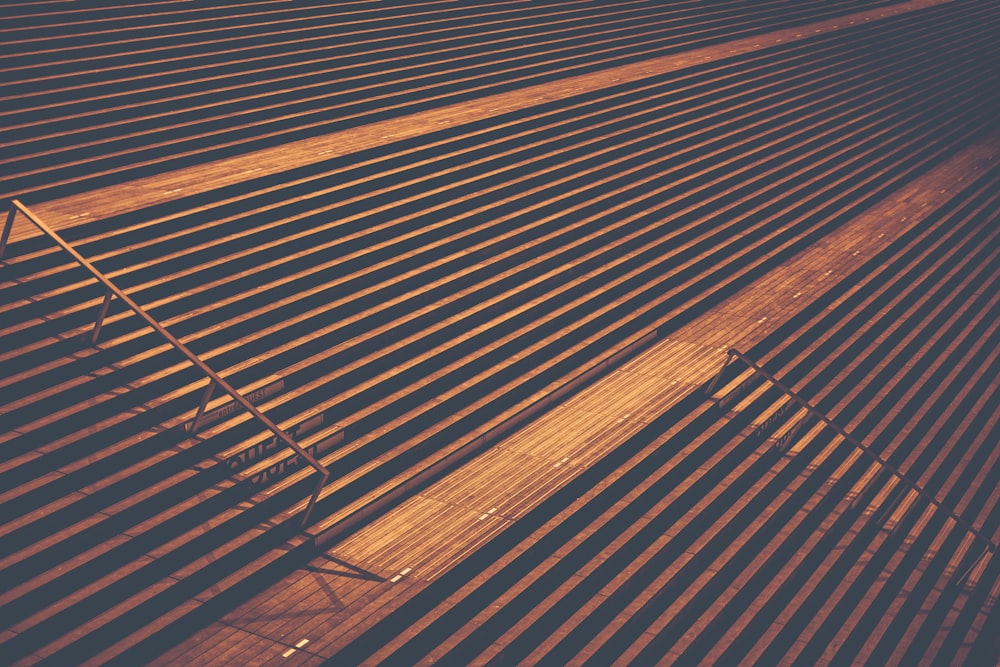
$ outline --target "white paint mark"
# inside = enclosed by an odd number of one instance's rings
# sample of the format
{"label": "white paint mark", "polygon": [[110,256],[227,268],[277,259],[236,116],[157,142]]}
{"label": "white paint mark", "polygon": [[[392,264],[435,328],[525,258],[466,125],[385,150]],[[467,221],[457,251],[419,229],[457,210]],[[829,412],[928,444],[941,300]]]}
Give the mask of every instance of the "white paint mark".
{"label": "white paint mark", "polygon": [[852,256],[856,256],[858,255],[860,251],[854,251],[852,254]]}
{"label": "white paint mark", "polygon": [[493,507],[488,512],[488,514],[494,514],[498,509],[499,508]]}
{"label": "white paint mark", "polygon": [[801,294],[801,292],[797,292],[791,297],[794,299],[798,298]]}
{"label": "white paint mark", "polygon": [[478,520],[482,521],[489,517],[489,514],[485,513],[484,513],[479,516]]}
{"label": "white paint mark", "polygon": [[768,319],[767,316],[765,316],[763,317],[756,322],[758,323],[762,323],[764,322]]}
{"label": "white paint mark", "polygon": [[307,644],[308,644],[310,640],[306,638],[307,639],[303,639],[296,644],[295,647],[297,648],[301,648]]}
{"label": "white paint mark", "polygon": [[401,575],[397,575],[390,579],[391,584],[392,583],[395,583],[399,581],[402,577]]}
{"label": "white paint mark", "polygon": [[282,653],[282,657],[287,658],[289,657],[296,652],[296,648],[291,648]]}

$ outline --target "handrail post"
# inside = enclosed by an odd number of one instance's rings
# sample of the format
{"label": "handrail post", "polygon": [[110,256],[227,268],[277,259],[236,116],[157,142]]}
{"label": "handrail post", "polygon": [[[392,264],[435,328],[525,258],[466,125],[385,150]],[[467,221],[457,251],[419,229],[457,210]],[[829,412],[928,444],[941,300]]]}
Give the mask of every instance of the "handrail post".
{"label": "handrail post", "polygon": [[299,526],[300,529],[305,529],[312,512],[318,500],[319,496],[329,477],[329,470],[324,470],[321,474],[321,478],[318,482],[310,499],[305,510],[303,511]]}
{"label": "handrail post", "polygon": [[956,579],[956,585],[963,587],[967,579],[978,565],[990,552],[989,546],[988,545],[970,565],[961,576]]}
{"label": "handrail post", "polygon": [[18,209],[13,202],[10,202],[10,208],[2,232],[0,235],[0,261],[4,257],[7,245],[15,217]]}
{"label": "handrail post", "polygon": [[721,368],[705,391],[705,394],[711,396],[730,363],[733,357],[733,352],[731,349],[727,354],[726,360]]}
{"label": "handrail post", "polygon": [[779,453],[783,454],[790,448],[790,444],[795,440],[800,430],[808,417],[801,417],[791,429],[783,438],[779,443],[776,443],[776,448]]}
{"label": "handrail post", "polygon": [[108,312],[110,303],[113,297],[113,293],[110,289],[105,292],[103,301],[98,314],[92,331],[89,337],[89,342],[91,346],[96,345],[99,336],[103,325],[103,322]]}
{"label": "handrail post", "polygon": [[196,434],[199,430],[200,422],[203,416],[217,384],[211,378],[205,390],[194,418],[189,428],[189,432],[192,434]]}

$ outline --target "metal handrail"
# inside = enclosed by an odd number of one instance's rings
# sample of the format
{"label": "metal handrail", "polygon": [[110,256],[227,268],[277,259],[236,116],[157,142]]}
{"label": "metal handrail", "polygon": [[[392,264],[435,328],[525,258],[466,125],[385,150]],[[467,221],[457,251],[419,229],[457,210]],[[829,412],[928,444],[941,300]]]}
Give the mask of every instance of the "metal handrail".
{"label": "metal handrail", "polygon": [[299,528],[304,528],[323,488],[330,476],[329,470],[249,401],[186,346],[175,337],[53,230],[46,225],[16,198],[9,201],[11,206],[0,239],[0,260],[4,256],[12,225],[18,211],[69,254],[107,289],[95,327],[90,340],[95,342],[112,296],[116,296],[209,378],[210,382],[193,424],[195,430],[214,387],[218,386],[261,423],[281,441],[305,460],[319,473],[320,477],[309,503],[303,513]]}
{"label": "metal handrail", "polygon": [[978,539],[985,543],[988,551],[996,552],[997,544],[971,524],[904,475],[901,471],[831,420],[825,415],[790,388],[778,380],[768,371],[734,348],[728,350],[726,361],[719,373],[706,391],[710,394],[722,376],[732,357],[737,357],[757,373],[764,377],[788,396],[811,415],[817,418],[833,429],[853,445],[874,460],[921,497],[940,510]]}

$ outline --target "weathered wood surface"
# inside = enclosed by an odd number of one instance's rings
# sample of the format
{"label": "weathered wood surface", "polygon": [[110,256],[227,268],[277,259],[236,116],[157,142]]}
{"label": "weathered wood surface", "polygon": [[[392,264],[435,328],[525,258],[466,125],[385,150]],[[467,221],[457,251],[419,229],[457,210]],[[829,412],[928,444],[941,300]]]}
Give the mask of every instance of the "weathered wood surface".
{"label": "weathered wood surface", "polygon": [[[507,529],[588,468],[708,381],[718,370],[729,347],[748,349],[793,317],[828,288],[856,270],[910,229],[914,229],[966,183],[1000,163],[1000,136],[969,149],[911,183],[765,277],[513,435],[382,518],[327,551],[304,568],[165,654],[160,662],[194,659],[210,663],[220,659],[216,639],[244,629],[257,637],[241,655],[269,661],[306,637],[301,664],[319,664],[321,657],[333,655],[394,610],[411,600],[492,536]],[[552,602],[528,608],[521,624],[511,627],[510,638],[539,617],[582,577],[597,567],[650,519],[643,517],[593,560],[563,562],[571,549],[616,514],[592,518],[593,524],[505,592],[482,587],[486,578],[529,550],[573,510],[568,509],[519,542],[450,598],[457,603],[464,595],[498,595],[497,605],[505,603],[548,569],[569,565],[574,572],[552,595]],[[706,655],[716,660],[792,572],[809,548],[801,551]],[[384,637],[385,649],[371,652],[374,662],[448,612],[451,602],[444,598],[434,612],[409,626],[403,636]],[[485,612],[425,657],[440,658],[490,616]],[[576,622],[571,619],[527,658],[529,662],[542,658]],[[697,549],[683,553],[651,586],[651,591],[698,555]],[[578,508],[629,469],[626,463],[572,505]],[[780,544],[777,540],[744,568],[743,579],[751,577]],[[818,616],[785,655],[789,658],[805,647],[824,616]],[[826,454],[818,456],[780,496],[790,497]],[[654,476],[614,506],[625,507],[654,481]],[[583,619],[603,598],[582,602],[575,619]],[[682,597],[661,616],[665,624],[690,597]],[[764,456],[763,449],[726,478],[735,481],[757,457]],[[712,608],[719,609],[740,591],[736,583]],[[696,480],[691,478],[660,502],[663,507]],[[711,579],[711,571],[689,584],[691,595]],[[482,648],[481,661],[502,650],[502,643]],[[640,595],[623,615],[621,622],[637,611],[645,598]],[[673,529],[648,548],[647,555],[669,542]],[[618,575],[621,580],[644,562],[641,555]],[[614,628],[608,628],[592,641],[598,649]],[[750,532],[770,515],[766,512],[744,529]],[[869,512],[863,513],[851,535],[864,528]],[[763,640],[748,658],[760,657],[767,645]],[[687,644],[676,644],[668,655],[681,656]],[[802,520],[819,498],[795,514]],[[645,644],[640,640],[629,649],[635,657]],[[713,497],[709,495],[692,510],[692,517]],[[645,636],[652,641],[659,627],[654,623]],[[897,607],[905,602],[905,592],[895,592]],[[890,574],[902,553],[884,567]],[[767,636],[775,636],[782,627],[780,619]],[[781,534],[790,534],[798,524],[792,521]],[[637,466],[646,450],[632,453]],[[822,529],[809,540],[818,543]],[[794,605],[780,618],[796,613]]]}
{"label": "weathered wood surface", "polygon": [[[186,339],[204,346],[205,357],[246,379],[238,385],[247,393],[277,377],[285,391],[268,399],[266,409],[286,411],[285,426],[303,429],[308,446],[333,443],[323,454],[330,465],[346,461],[324,499],[328,516],[314,531],[359,517],[359,526],[379,515],[381,500],[400,490],[384,507],[403,502],[336,546],[324,560],[297,572],[302,579],[224,619],[225,629],[213,645],[211,630],[198,634],[199,648],[184,644],[188,662],[268,659],[308,662],[337,650],[348,656],[363,652],[351,637],[374,637],[387,622],[397,630],[378,637],[397,637],[380,655],[439,638],[427,654],[457,661],[475,651],[484,659],[509,647],[514,656],[564,655],[584,637],[599,661],[610,656],[602,638],[639,631],[630,651],[644,658],[708,651],[726,658],[755,631],[765,614],[745,613],[738,622],[730,617],[749,594],[733,583],[720,597],[723,613],[732,623],[726,641],[708,648],[706,635],[668,646],[665,639],[690,620],[724,576],[755,585],[770,573],[781,572],[783,586],[800,575],[794,562],[782,571],[774,562],[799,531],[818,530],[812,507],[849,507],[860,514],[849,527],[832,514],[805,549],[833,547],[825,532],[839,538],[837,554],[865,555],[858,567],[844,569],[844,555],[832,556],[828,566],[862,583],[872,570],[866,562],[907,562],[891,546],[904,539],[922,548],[937,529],[931,551],[942,556],[918,567],[933,573],[917,582],[922,585],[949,560],[945,569],[960,570],[974,555],[969,544],[952,553],[957,532],[928,516],[921,528],[911,530],[914,503],[874,477],[864,478],[858,452],[847,456],[823,429],[804,429],[774,467],[768,467],[778,454],[766,433],[775,424],[782,399],[764,386],[730,405],[721,417],[689,394],[715,372],[729,345],[743,349],[771,340],[762,354],[772,353],[805,384],[814,376],[830,378],[831,410],[844,410],[866,426],[867,415],[839,392],[843,384],[861,383],[868,399],[885,407],[886,421],[907,411],[893,405],[931,394],[936,406],[950,391],[899,393],[881,386],[886,378],[910,382],[909,365],[894,376],[874,357],[883,336],[895,340],[895,328],[885,328],[885,312],[871,313],[874,329],[852,313],[852,334],[834,326],[824,330],[805,312],[808,305],[849,280],[865,285],[876,299],[880,289],[854,270],[903,237],[909,243],[924,218],[965,196],[962,187],[946,192],[940,182],[995,164],[996,137],[960,154],[927,177],[914,182],[848,226],[847,217],[873,201],[872,190],[885,194],[968,140],[978,104],[952,109],[939,90],[958,95],[968,90],[969,71],[990,76],[979,62],[942,79],[940,63],[927,63],[920,73],[936,72],[936,103],[925,108],[938,122],[913,125],[907,115],[885,113],[887,99],[903,105],[922,104],[926,91],[898,86],[886,78],[872,90],[894,91],[879,97],[867,88],[866,63],[879,62],[880,77],[895,69],[892,58],[874,60],[854,51],[831,58],[829,48],[807,73],[798,72],[794,89],[785,81],[742,93],[741,106],[717,104],[712,112],[671,126],[668,119],[715,93],[670,102],[671,89],[655,81],[666,72],[684,73],[691,64],[659,62],[664,69],[628,70],[619,82],[592,80],[579,90],[558,82],[537,98],[511,92],[508,107],[468,108],[451,140],[445,156],[426,149],[426,160],[408,164],[413,148],[376,158],[362,167],[385,172],[369,194],[385,201],[377,209],[352,211],[349,222],[365,221],[349,240],[379,239],[340,256],[336,234],[343,220],[316,220],[337,204],[352,208],[365,199],[367,177],[343,183],[356,165],[345,164],[291,183],[271,178],[268,188],[231,198],[159,215],[156,204],[171,204],[177,184],[203,178],[206,188],[219,188],[215,175],[240,188],[257,167],[235,174],[213,166],[203,173],[164,177],[162,183],[136,198],[90,200],[133,226],[109,231],[92,222],[94,245],[123,238],[125,247],[99,252],[100,260],[114,267],[114,276],[149,295],[151,306],[164,310],[169,326],[192,329]],[[0,436],[6,446],[1,501],[18,516],[4,524],[4,609],[22,614],[3,641],[27,663],[43,655],[57,661],[83,656],[97,663],[117,657],[149,656],[158,642],[174,642],[173,626],[190,629],[194,618],[205,619],[252,583],[287,572],[306,549],[302,537],[287,539],[282,527],[298,509],[302,472],[284,474],[285,456],[272,455],[265,438],[249,432],[241,415],[210,426],[196,437],[185,437],[182,427],[190,419],[202,379],[189,377],[158,348],[116,311],[108,319],[106,344],[95,350],[78,350],[73,341],[94,306],[82,281],[60,266],[30,272],[45,252],[37,251],[10,259],[3,288],[24,297],[0,305],[4,313],[32,313],[32,318],[2,324],[3,334],[24,344],[0,353],[0,361],[17,369],[3,379],[7,416],[18,425]],[[924,272],[940,270],[950,288],[986,308],[978,318],[957,307],[956,320],[932,320],[948,331],[936,336],[915,326],[939,315],[910,298],[896,314],[914,320],[914,337],[898,337],[902,346],[916,340],[910,351],[920,372],[937,353],[960,369],[985,364],[969,376],[977,388],[961,386],[962,372],[936,374],[974,414],[992,401],[990,303],[976,282],[990,277],[947,256],[930,262]],[[926,420],[911,426],[898,420],[877,425],[874,435],[900,433],[900,441],[889,444],[930,475],[924,482],[952,495],[969,483],[972,492],[957,503],[965,511],[987,517],[992,510],[981,494],[993,478],[987,446],[994,426],[977,417],[968,425],[951,416],[934,424]],[[648,339],[650,333],[662,336],[661,345],[611,373],[603,390],[588,390],[559,408],[562,422],[537,420],[463,466],[454,455],[483,442],[529,407],[572,386],[577,369],[542,376],[567,358],[580,358],[582,367]],[[963,450],[958,471],[982,466],[977,477],[937,475],[956,454],[928,460],[934,449],[905,435],[933,427],[934,433],[967,432],[972,445]],[[639,128],[629,128],[633,112],[619,118],[603,107],[572,102],[581,90],[602,104],[604,90],[609,104],[626,95],[617,85],[627,83],[659,104]],[[487,557],[490,566],[458,588],[433,600],[435,611],[406,625],[399,622],[401,611],[426,598]],[[797,116],[791,109],[772,127],[770,114],[750,114],[763,89],[773,96],[806,94],[811,104]],[[836,621],[819,620],[796,635],[775,626],[765,642],[796,636],[803,656],[816,655]],[[521,221],[518,230],[553,229],[514,248],[490,254],[491,248],[516,232],[503,226],[546,202],[557,213]],[[474,212],[485,214],[502,204],[514,211],[466,231],[459,223],[472,215],[461,206],[479,195],[487,202]],[[739,42],[731,53],[759,73],[772,52],[764,42]],[[485,147],[475,145],[488,131],[474,124],[503,111],[523,110],[518,126],[498,128]],[[439,160],[446,178],[462,178],[464,170],[496,164],[490,171],[415,195]],[[711,156],[728,149],[724,138],[737,131],[756,146],[748,159],[736,155],[714,164]],[[718,64],[719,86],[742,85],[725,48],[701,55]],[[675,230],[646,197],[670,191],[683,221]],[[285,220],[271,215],[282,201],[266,199],[286,187],[300,189],[291,200],[305,211]],[[761,552],[744,561],[749,541],[774,530],[773,517],[794,517]],[[970,616],[978,603],[956,605],[948,592],[931,618]],[[371,147],[393,146],[394,137],[372,135],[355,144],[341,135],[346,156]],[[421,215],[447,209],[433,197],[446,198],[456,211],[413,231],[402,224]],[[695,142],[706,152],[680,150],[675,165],[667,148],[656,148],[655,139],[677,132],[679,148]],[[499,235],[493,240],[457,249],[451,245],[468,233],[489,229]],[[402,275],[382,276],[393,263],[409,262],[422,252],[433,259]],[[968,587],[981,601],[990,599],[974,582],[992,577],[988,558],[970,576]],[[365,318],[404,303],[413,308],[366,329]],[[395,244],[407,251],[369,266],[356,261]],[[497,594],[495,608],[472,610],[457,622],[451,604],[464,608]],[[527,283],[491,292],[493,281],[507,280],[524,269],[532,276]],[[844,87],[832,72],[848,61],[863,68]],[[665,170],[636,181],[632,174],[646,174],[643,155],[657,155]],[[411,326],[456,301],[463,305],[426,328]],[[792,38],[794,54],[808,53],[812,34],[803,29]],[[945,8],[949,2],[895,4],[884,11]],[[334,309],[347,309],[357,299],[366,299],[366,307],[343,318],[323,318]],[[629,193],[646,207],[627,217],[617,216]],[[445,126],[439,119],[413,126],[414,139]],[[368,340],[396,330],[402,333],[383,347],[364,348]],[[700,586],[686,589],[670,578],[694,572]],[[700,249],[677,267],[663,259],[694,247]],[[750,608],[765,609],[781,596],[759,593]],[[613,624],[593,625],[615,605],[625,605]],[[434,279],[412,290],[395,288],[420,282],[404,282],[434,270]],[[414,355],[377,366],[406,345],[415,347]],[[566,312],[580,317],[560,330],[548,325]],[[616,553],[643,544],[644,554],[629,562]],[[434,235],[440,227],[453,236],[421,245],[420,234]],[[808,595],[820,596],[828,574],[818,573]],[[441,299],[423,298],[445,284],[458,290]],[[612,508],[590,511],[585,504],[615,497]],[[661,573],[651,572],[663,563],[659,550],[678,551]],[[370,219],[399,205],[402,212],[374,225]],[[545,179],[558,169],[577,168],[574,178]],[[772,340],[787,328],[793,354]],[[446,337],[436,333],[467,321],[475,325]],[[287,156],[275,155],[273,176],[285,173]],[[889,29],[900,49],[912,48],[898,28]],[[826,118],[824,100],[838,100],[838,116]],[[145,200],[154,219],[128,213]],[[538,647],[527,644],[538,628],[550,634]],[[569,103],[566,112],[587,110],[587,121],[556,113]],[[724,202],[721,211],[699,203],[702,191],[712,193],[708,203]],[[398,223],[405,232],[396,239],[378,237]],[[791,261],[792,250],[805,247],[804,237],[819,242]],[[755,287],[723,302],[723,296],[752,281]],[[775,208],[773,217],[757,216],[754,203]],[[697,319],[692,314],[709,302],[720,307]],[[821,354],[827,336],[838,345],[827,359]],[[848,93],[865,91],[865,106],[854,105]],[[631,577],[653,573],[655,582],[644,587]],[[884,642],[875,637],[866,651],[885,653]],[[678,421],[649,439],[667,415]],[[448,473],[437,485],[424,489],[421,485],[443,471]],[[659,331],[645,331],[633,323],[642,316]],[[982,614],[954,627],[982,627]],[[882,517],[877,539],[868,543],[875,517]],[[857,598],[858,585],[841,591],[843,600]],[[591,596],[578,592],[609,576]],[[765,509],[758,517],[741,511],[743,505]],[[317,156],[308,153],[298,166],[316,165]],[[484,583],[493,576],[508,580],[507,587]],[[600,152],[584,155],[584,148],[600,140]],[[567,506],[546,516],[547,508],[565,499]],[[604,317],[602,328],[584,329],[596,317]],[[657,591],[661,585],[678,594],[670,600]],[[463,257],[480,258],[479,266],[459,264]],[[53,398],[66,401],[33,415],[37,406],[51,406]],[[688,476],[671,488],[666,485],[684,470]],[[881,599],[865,601],[866,609],[879,610]],[[970,217],[992,215],[987,203]],[[578,254],[571,251],[585,240],[593,246]],[[754,649],[773,657],[775,649],[762,644]],[[210,292],[226,296],[215,301],[197,298]],[[524,192],[520,184],[530,177],[538,184]],[[891,596],[896,587],[880,583],[877,589]],[[419,364],[429,364],[423,376],[411,377]],[[573,217],[586,206],[593,208],[582,221]],[[884,171],[903,175],[883,184]],[[491,316],[476,323],[477,312],[486,308]],[[22,516],[15,511],[21,503],[34,508]],[[753,133],[768,127],[767,144]],[[921,36],[932,37],[935,27],[922,26]],[[614,333],[613,348],[597,347]],[[670,275],[682,268],[684,279],[671,282]],[[985,342],[972,345],[970,337],[981,333]],[[795,503],[812,492],[800,513]],[[69,350],[54,361],[46,352]],[[914,647],[924,638],[911,628]],[[453,264],[464,268],[453,273],[440,269]],[[307,247],[316,234],[328,240]],[[232,466],[253,465],[231,476]],[[158,254],[152,251],[161,241],[168,250]],[[983,402],[973,405],[978,391],[985,391]],[[907,295],[909,287],[894,285],[892,289]],[[249,635],[261,641],[253,647],[245,642]],[[703,120],[719,137],[701,130]],[[615,572],[616,562],[635,564]],[[285,243],[297,250],[285,254],[280,250]],[[340,330],[351,332],[343,341],[336,339]],[[350,409],[322,411],[342,403]],[[477,288],[489,295],[475,302]],[[841,350],[856,350],[857,362]],[[308,208],[320,195],[331,198]],[[341,261],[352,269],[339,275]],[[451,382],[471,367],[477,371]],[[642,224],[663,234],[657,239]],[[229,273],[230,261],[243,268]],[[561,135],[562,123],[575,128]],[[957,229],[972,224],[955,219]],[[701,571],[703,558],[715,559]],[[828,618],[844,619],[839,609]],[[843,134],[838,119],[849,123]],[[741,245],[744,235],[757,240]],[[208,321],[200,330],[191,323]],[[185,287],[166,289],[176,281]],[[373,364],[378,370],[361,376]],[[640,275],[646,283],[629,282]],[[791,161],[799,170],[784,169]],[[292,315],[271,318],[278,311]]]}

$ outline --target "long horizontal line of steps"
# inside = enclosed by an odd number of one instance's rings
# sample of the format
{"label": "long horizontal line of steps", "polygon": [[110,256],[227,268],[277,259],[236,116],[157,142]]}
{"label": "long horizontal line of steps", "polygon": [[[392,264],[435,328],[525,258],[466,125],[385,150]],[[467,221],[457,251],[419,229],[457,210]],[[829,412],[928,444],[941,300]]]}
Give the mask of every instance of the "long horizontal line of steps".
{"label": "long horizontal line of steps", "polygon": [[9,89],[19,91],[5,98],[4,127],[0,140],[7,154],[0,192],[60,196],[189,164],[194,155],[199,160],[219,158],[463,100],[686,49],[891,3],[880,0],[811,1],[792,7],[774,1],[748,9],[742,2],[720,1],[709,3],[684,3],[667,7],[634,2],[612,8],[575,3],[536,7],[493,5],[356,8],[270,6],[266,12],[247,13],[236,7],[229,16],[212,10],[192,29],[183,23],[142,30],[140,13],[112,33],[102,30],[49,36],[38,25],[26,26],[29,38],[11,41],[0,66],[8,71]]}

